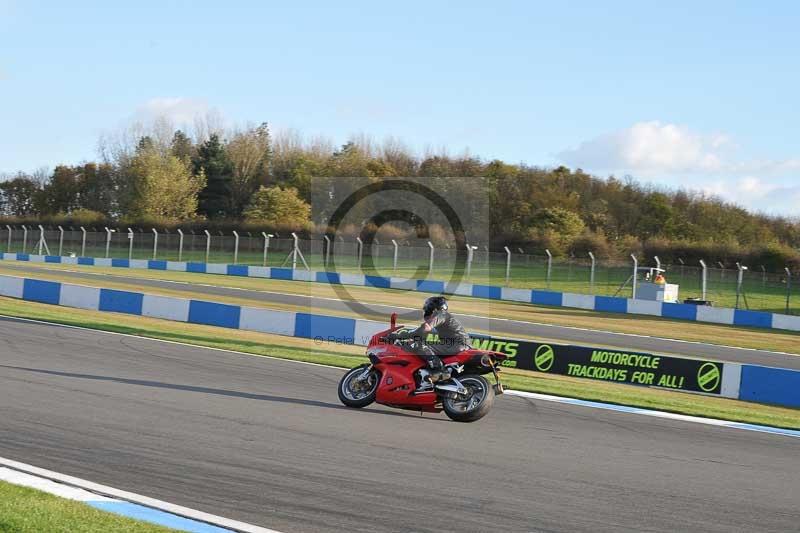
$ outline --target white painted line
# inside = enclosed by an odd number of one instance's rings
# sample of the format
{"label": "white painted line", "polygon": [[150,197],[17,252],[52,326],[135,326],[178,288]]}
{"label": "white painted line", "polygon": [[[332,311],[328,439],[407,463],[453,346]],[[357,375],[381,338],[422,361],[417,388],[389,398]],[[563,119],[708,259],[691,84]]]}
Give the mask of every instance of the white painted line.
{"label": "white painted line", "polygon": [[[594,408],[666,418],[672,418],[692,422],[701,422],[707,420],[709,425],[728,427],[736,429],[769,433],[796,437],[800,437],[800,431],[716,419],[704,418],[625,406],[558,396],[507,389],[505,394],[559,403],[577,405]],[[209,350],[253,357],[262,357],[268,359],[290,363],[329,368],[345,371],[343,367],[303,361],[298,361],[277,357],[180,342],[107,331],[78,326],[66,325],[45,321],[4,315],[0,316],[20,321],[86,331],[94,333],[122,336],[147,341],[177,345],[199,349]]]}
{"label": "white painted line", "polygon": [[727,428],[776,434],[800,439],[800,430],[795,430],[752,424],[673,413],[647,409],[565,397],[554,396],[545,394],[511,390],[506,390],[508,395],[559,403],[640,415],[655,417]]}
{"label": "white painted line", "polygon": [[[62,474],[23,463],[0,457],[0,464],[10,469],[56,482],[68,485],[106,497],[116,498],[194,520],[244,533],[280,533],[274,530],[221,517],[130,492],[124,491],[75,477]],[[97,497],[89,501],[98,501]]]}
{"label": "white painted line", "polygon": [[47,478],[36,476],[17,470],[11,469],[4,467],[0,467],[0,480],[16,485],[28,487],[64,498],[81,502],[94,501],[119,501],[87,491],[83,489],[62,483],[58,483]]}

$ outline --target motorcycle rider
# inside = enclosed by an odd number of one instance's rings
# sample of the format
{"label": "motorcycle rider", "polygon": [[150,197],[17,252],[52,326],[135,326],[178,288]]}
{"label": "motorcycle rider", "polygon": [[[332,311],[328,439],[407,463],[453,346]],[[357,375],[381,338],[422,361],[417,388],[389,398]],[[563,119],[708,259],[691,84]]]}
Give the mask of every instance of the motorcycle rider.
{"label": "motorcycle rider", "polygon": [[[399,339],[414,339],[413,351],[427,362],[428,370],[428,376],[424,372],[418,391],[429,390],[433,388],[433,382],[450,379],[450,373],[444,367],[441,356],[453,355],[470,348],[470,339],[463,326],[448,310],[447,299],[443,296],[434,296],[426,299],[423,306],[423,322],[417,329],[409,331],[392,332],[388,337],[389,343]],[[429,343],[426,338],[435,329],[439,339]]]}

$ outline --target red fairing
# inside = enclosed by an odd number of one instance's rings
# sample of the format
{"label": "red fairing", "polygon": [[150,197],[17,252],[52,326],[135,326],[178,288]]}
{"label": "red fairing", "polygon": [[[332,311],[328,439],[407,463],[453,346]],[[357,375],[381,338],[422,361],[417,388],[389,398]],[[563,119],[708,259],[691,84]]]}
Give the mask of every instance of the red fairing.
{"label": "red fairing", "polygon": [[[380,372],[381,380],[378,387],[375,402],[393,407],[438,413],[442,409],[436,393],[428,392],[413,394],[417,387],[415,380],[415,372],[425,366],[425,362],[421,358],[398,345],[387,342],[385,338],[388,334],[400,328],[394,327],[374,335],[371,339],[367,351],[374,368]],[[455,363],[463,364],[479,362],[486,354],[499,360],[505,358],[505,354],[473,349],[469,349],[452,356],[444,357],[443,361],[445,365]]]}

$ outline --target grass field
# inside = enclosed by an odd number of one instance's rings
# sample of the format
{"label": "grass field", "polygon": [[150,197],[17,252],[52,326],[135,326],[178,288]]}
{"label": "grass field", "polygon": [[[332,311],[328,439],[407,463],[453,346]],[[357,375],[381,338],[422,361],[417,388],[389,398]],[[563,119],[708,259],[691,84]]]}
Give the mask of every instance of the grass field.
{"label": "grass field", "polygon": [[[312,362],[346,368],[365,362],[363,347],[319,344],[311,340],[189,324],[170,322],[142,317],[64,308],[0,297],[0,314],[153,338],[293,360]],[[800,410],[737,401],[733,400],[651,388],[549,375],[528,371],[507,369],[503,372],[505,382],[515,389],[663,410],[672,412],[782,427],[800,429]],[[219,353],[220,359],[227,356],[223,353]]]}
{"label": "grass field", "polygon": [[[800,354],[800,333],[671,320],[657,317],[599,313],[587,310],[537,306],[521,303],[453,296],[451,300],[452,309],[458,313],[600,330],[641,335],[651,335],[673,339]],[[29,263],[25,267],[34,277],[76,283],[58,272],[65,270],[74,270],[105,274],[96,284],[111,288],[142,291],[141,286],[115,278],[157,279],[244,289],[308,295],[324,298],[350,298],[364,302],[371,302],[417,309],[425,296],[414,292],[351,286],[334,286],[323,284],[165,271],[59,265],[55,264]],[[192,292],[192,285],[182,285],[173,290],[149,288],[144,292],[219,301],[243,305],[309,311],[308,307],[288,306],[235,298],[216,296],[212,298],[199,292]],[[22,275],[21,271],[8,268],[0,261],[0,273],[18,276]],[[387,316],[376,315],[367,317],[378,320],[388,320]],[[83,281],[78,284],[93,285]],[[559,339],[538,339],[554,341]]]}
{"label": "grass field", "polygon": [[[429,273],[428,249],[400,247],[397,270],[393,269],[392,246],[380,245],[376,255],[365,255],[359,269],[356,247],[348,242],[336,248],[331,269],[341,272],[359,272],[376,275],[449,280],[466,280],[473,283],[496,285],[506,285],[506,254],[477,252],[469,277],[462,267],[456,267],[454,250],[441,249],[434,253],[434,271]],[[548,281],[546,259],[539,256],[513,254],[508,285],[513,287],[547,289],[555,291],[627,297],[631,295],[630,284],[620,289],[631,274],[633,266],[599,263],[595,271],[594,284],[590,283],[590,268],[585,261],[554,260]],[[788,285],[785,276],[773,274],[765,276],[754,266],[744,275],[739,308],[794,314],[800,313],[800,279]],[[720,307],[735,307],[737,302],[737,274],[736,270],[708,269],[706,297]],[[680,284],[680,299],[702,295],[699,268],[690,266],[668,266],[667,278],[670,282]],[[263,265],[263,238],[242,235],[236,261],[241,264]],[[212,237],[208,262],[234,263],[234,237],[217,235]],[[206,262],[206,240],[204,235],[185,235],[181,260]],[[304,254],[311,270],[326,270],[321,241],[303,241]],[[160,234],[158,243],[157,259],[178,260],[178,236],[174,234]],[[131,257],[137,259],[153,259],[153,235],[136,233]],[[291,245],[288,239],[273,239],[266,265],[279,266],[284,265]],[[84,254],[91,257],[106,257],[105,234],[89,232]],[[127,234],[114,233],[108,255],[114,258],[129,258]],[[63,247],[63,253],[82,253],[79,232],[71,232]],[[23,244],[18,230],[9,248],[7,241],[0,242],[0,251],[22,252]],[[33,250],[39,232],[32,232],[25,248],[30,254]],[[48,236],[48,242],[57,243],[57,233]],[[51,244],[51,253],[58,253],[58,244]]]}
{"label": "grass field", "polygon": [[174,530],[146,523],[98,510],[83,503],[62,498],[40,491],[0,481],[0,532],[7,533],[172,533]]}

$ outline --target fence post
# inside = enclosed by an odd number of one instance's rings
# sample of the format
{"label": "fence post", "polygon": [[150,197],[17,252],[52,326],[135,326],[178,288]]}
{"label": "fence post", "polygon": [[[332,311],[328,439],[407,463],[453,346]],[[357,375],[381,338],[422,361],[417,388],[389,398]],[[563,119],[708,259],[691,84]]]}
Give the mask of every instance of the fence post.
{"label": "fence post", "polygon": [[466,278],[469,279],[471,275],[471,267],[473,259],[474,251],[475,247],[474,247],[468,243],[466,244],[467,252]]}
{"label": "fence post", "polygon": [[634,254],[629,255],[633,261],[632,289],[632,299],[636,299],[637,290],[638,274],[638,260]]}
{"label": "fence post", "polygon": [[685,269],[685,264],[683,259],[681,258],[677,258],[681,266],[680,269],[680,276],[681,282],[683,281]]}
{"label": "fence post", "polygon": [[595,275],[596,259],[593,252],[589,251],[588,254],[590,258],[591,262],[590,277],[590,294],[594,294]]}
{"label": "fence post", "polygon": [[6,252],[10,252],[11,251],[12,241],[12,228],[10,225],[6,225],[6,227],[8,231],[8,243]]}
{"label": "fence post", "polygon": [[511,257],[511,253],[510,249],[506,246],[504,247],[507,256],[506,260],[505,285],[508,286],[509,284],[510,277]]}
{"label": "fence post", "polygon": [[549,289],[551,285],[552,263],[552,255],[548,248],[544,250],[547,256],[547,260],[546,281],[546,287]]}
{"label": "fence post", "polygon": [[701,266],[701,299],[706,302],[707,299],[707,265],[704,260],[700,259],[699,262]]}
{"label": "fence post", "polygon": [[725,272],[725,267],[723,263],[721,262],[717,262],[717,264],[720,268],[720,279],[721,281],[724,280]]}
{"label": "fence post", "polygon": [[179,236],[179,242],[178,261],[182,261],[182,252],[184,241],[184,234],[180,228],[176,229]]}
{"label": "fence post", "polygon": [[743,272],[748,268],[742,265],[738,262],[736,262],[736,266],[738,271],[737,276],[737,285],[736,294],[735,309],[739,309],[739,304],[740,296],[742,291],[743,277]]}
{"label": "fence post", "polygon": [[58,255],[61,256],[63,255],[63,249],[64,231],[62,227],[58,225],[59,233],[59,250]]}
{"label": "fence post", "polygon": [[81,257],[85,257],[86,236],[86,232],[85,228],[81,226],[80,228],[82,233],[81,255]]}
{"label": "fence post", "polygon": [[35,246],[34,249],[37,253],[38,255],[42,255],[42,245],[44,238],[44,230],[42,225],[37,225],[40,230],[40,237],[38,242]]}
{"label": "fence post", "polygon": [[765,287],[766,285],[767,278],[766,269],[764,265],[760,265],[760,268],[762,272],[762,287]]}
{"label": "fence post", "polygon": [[378,258],[379,256],[380,249],[379,248],[380,244],[377,238],[374,238],[373,241],[375,254],[374,255],[375,258]]}
{"label": "fence post", "polygon": [[203,231],[206,235],[206,242],[205,263],[209,263],[210,254],[211,240],[211,235],[210,233],[207,229]]}
{"label": "fence post", "polygon": [[152,231],[154,235],[153,254],[152,258],[154,261],[157,257],[158,241],[158,233],[156,229],[152,227]]}
{"label": "fence post", "polygon": [[328,269],[330,254],[331,241],[329,237],[327,235],[323,235],[323,238],[325,242],[325,247],[324,266],[326,270]]}
{"label": "fence post", "polygon": [[237,264],[238,262],[239,241],[240,241],[238,232],[233,230],[233,234],[235,238],[234,251],[234,255],[233,264]]}
{"label": "fence post", "polygon": [[393,245],[393,273],[396,273],[398,257],[398,243],[393,238],[391,241]]}
{"label": "fence post", "polygon": [[654,259],[656,263],[656,267],[659,271],[661,268],[661,262],[658,256],[654,256]]}
{"label": "fence post", "polygon": [[26,226],[22,224],[23,232],[23,245],[22,250],[23,254],[27,253],[27,238],[28,230]]}
{"label": "fence post", "polygon": [[298,239],[297,235],[293,231],[292,235],[293,239],[292,270],[296,270],[297,264]]}
{"label": "fence post", "polygon": [[792,275],[790,269],[787,267],[785,267],[785,270],[787,278],[787,283],[786,306],[786,315],[790,314],[790,305],[791,287],[791,283]]}
{"label": "fence post", "polygon": [[128,232],[127,237],[129,241],[129,247],[128,260],[130,261],[132,260],[133,252],[134,234],[133,229],[129,227],[127,228]]}
{"label": "fence post", "polygon": [[428,246],[430,247],[429,263],[429,267],[428,276],[432,275],[433,271],[434,263],[434,245],[430,242],[432,241],[427,241]]}
{"label": "fence post", "polygon": [[103,257],[107,258],[109,257],[110,249],[111,235],[111,231],[108,227],[104,227],[105,230],[107,235],[106,237],[105,256]]}
{"label": "fence post", "polygon": [[266,232],[262,232],[262,236],[264,237],[263,260],[263,266],[267,267],[268,253],[269,243],[269,239],[274,235],[270,234],[267,234]]}
{"label": "fence post", "polygon": [[363,247],[363,243],[360,237],[356,237],[357,245],[358,249],[357,254],[357,266],[360,272],[362,265]]}

